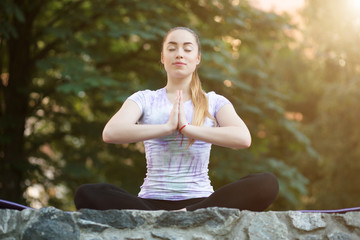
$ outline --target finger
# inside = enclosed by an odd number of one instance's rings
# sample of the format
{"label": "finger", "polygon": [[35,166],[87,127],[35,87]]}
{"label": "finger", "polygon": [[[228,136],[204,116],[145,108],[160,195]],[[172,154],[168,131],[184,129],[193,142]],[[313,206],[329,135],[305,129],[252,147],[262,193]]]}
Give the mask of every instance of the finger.
{"label": "finger", "polygon": [[182,97],[182,90],[179,90],[179,100],[182,101],[183,100]]}
{"label": "finger", "polygon": [[173,106],[173,109],[174,113],[178,114],[178,111],[179,107],[178,109],[179,96],[177,96],[175,100],[175,102]]}
{"label": "finger", "polygon": [[178,96],[179,96],[178,106],[179,112],[179,119],[180,121],[180,117],[182,106],[182,90],[179,90]]}
{"label": "finger", "polygon": [[173,106],[173,113],[174,123],[175,121],[177,125],[178,124],[178,120],[179,108],[179,97],[178,92],[177,90],[177,94],[174,105]]}
{"label": "finger", "polygon": [[[185,124],[187,124],[186,114],[185,113],[184,104],[182,98],[181,99],[179,103],[179,117],[178,121],[179,127],[181,127]],[[182,91],[180,94],[181,98],[182,96]]]}
{"label": "finger", "polygon": [[183,102],[182,95],[180,95],[179,104],[179,109],[180,111],[183,107]]}
{"label": "finger", "polygon": [[182,107],[183,99],[182,90],[179,90],[179,111]]}

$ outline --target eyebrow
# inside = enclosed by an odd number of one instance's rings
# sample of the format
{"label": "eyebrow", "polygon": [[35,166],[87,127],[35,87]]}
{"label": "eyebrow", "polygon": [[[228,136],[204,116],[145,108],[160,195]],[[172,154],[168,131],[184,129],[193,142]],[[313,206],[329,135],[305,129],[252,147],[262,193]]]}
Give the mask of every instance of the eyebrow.
{"label": "eyebrow", "polygon": [[[168,42],[168,45],[173,44],[174,45],[178,45],[178,43],[176,42],[170,41],[172,42]],[[189,44],[193,45],[193,43],[191,42],[184,42],[183,45],[191,45]]]}

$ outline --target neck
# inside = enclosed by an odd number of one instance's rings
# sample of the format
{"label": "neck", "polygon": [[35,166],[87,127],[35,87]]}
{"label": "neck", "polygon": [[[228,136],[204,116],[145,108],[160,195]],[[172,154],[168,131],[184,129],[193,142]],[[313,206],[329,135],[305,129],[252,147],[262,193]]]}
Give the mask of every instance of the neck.
{"label": "neck", "polygon": [[170,93],[176,93],[177,90],[182,90],[183,94],[190,95],[190,85],[192,78],[191,74],[190,76],[184,79],[172,79],[168,77],[166,88],[167,92]]}

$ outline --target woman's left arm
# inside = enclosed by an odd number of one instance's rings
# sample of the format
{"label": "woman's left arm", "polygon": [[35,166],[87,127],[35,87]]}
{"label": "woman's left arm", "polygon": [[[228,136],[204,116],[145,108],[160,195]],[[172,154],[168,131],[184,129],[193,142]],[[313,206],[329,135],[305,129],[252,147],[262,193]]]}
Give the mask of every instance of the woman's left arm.
{"label": "woman's left arm", "polygon": [[250,147],[251,143],[251,136],[249,131],[243,120],[239,117],[234,108],[231,104],[226,104],[217,112],[216,117],[217,122],[220,127],[208,127],[188,125],[182,129],[181,133],[185,135],[186,137],[207,142],[217,145],[230,148],[246,148]]}

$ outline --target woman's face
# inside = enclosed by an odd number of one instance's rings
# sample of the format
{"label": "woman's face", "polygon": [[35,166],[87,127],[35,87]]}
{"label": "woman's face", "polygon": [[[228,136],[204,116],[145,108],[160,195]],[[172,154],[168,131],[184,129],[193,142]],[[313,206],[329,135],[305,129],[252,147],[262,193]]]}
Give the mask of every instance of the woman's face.
{"label": "woman's face", "polygon": [[199,52],[199,47],[197,43],[196,39],[194,35],[188,31],[180,29],[173,31],[169,33],[164,42],[161,56],[161,60],[168,75],[172,78],[180,79],[181,78],[185,78],[192,74],[195,71],[196,67],[200,62],[201,56]]}

